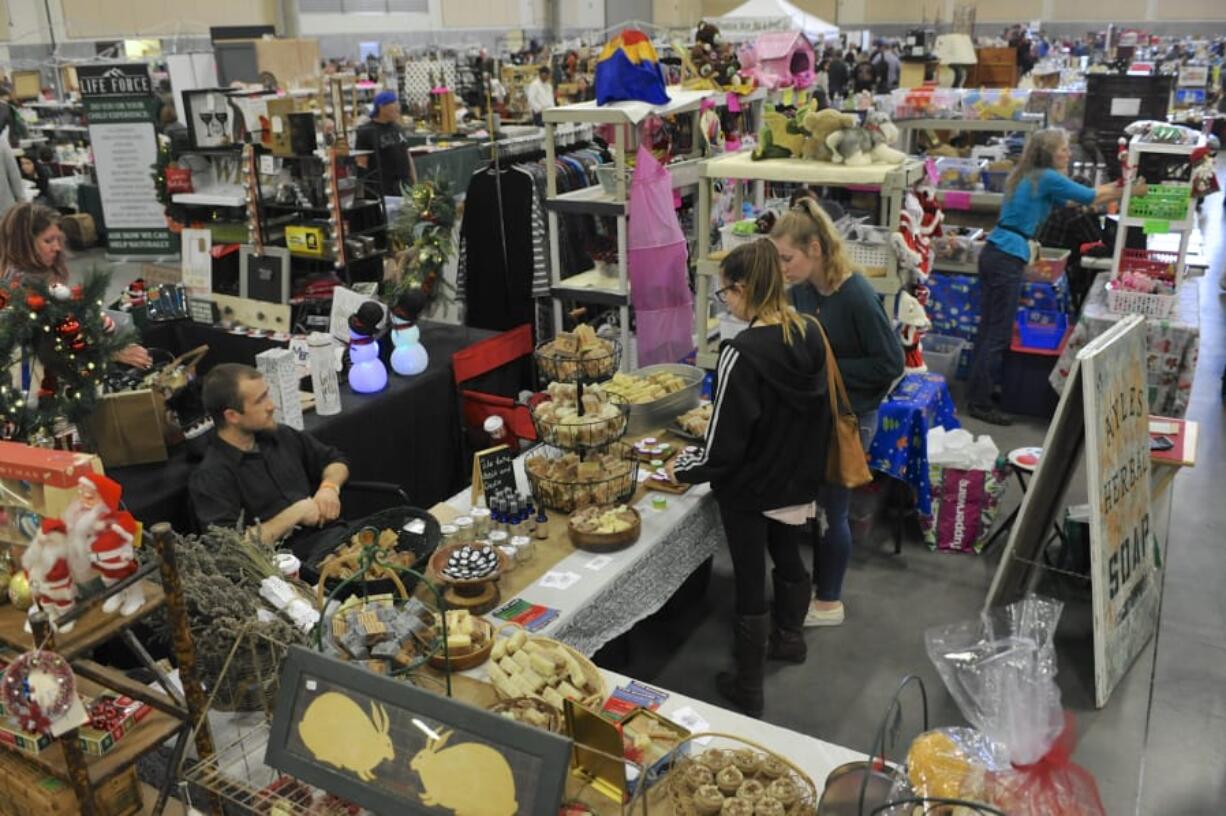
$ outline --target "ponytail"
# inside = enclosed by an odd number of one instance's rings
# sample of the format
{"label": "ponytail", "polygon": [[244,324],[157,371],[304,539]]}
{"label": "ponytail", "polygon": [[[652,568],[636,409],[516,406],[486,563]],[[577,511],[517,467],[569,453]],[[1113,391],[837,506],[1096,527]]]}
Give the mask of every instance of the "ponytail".
{"label": "ponytail", "polygon": [[816,200],[810,196],[797,197],[792,208],[777,221],[770,234],[772,239],[786,238],[795,248],[808,255],[810,244],[816,240],[820,248],[822,285],[817,287],[825,293],[834,293],[853,274],[854,268],[846,253],[842,240],[832,221]]}

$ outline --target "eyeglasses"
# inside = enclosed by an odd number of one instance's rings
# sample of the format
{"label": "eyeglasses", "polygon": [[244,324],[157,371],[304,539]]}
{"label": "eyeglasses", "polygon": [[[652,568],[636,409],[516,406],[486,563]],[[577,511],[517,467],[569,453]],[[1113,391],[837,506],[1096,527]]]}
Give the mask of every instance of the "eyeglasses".
{"label": "eyeglasses", "polygon": [[716,290],[713,294],[717,301],[726,305],[727,302],[726,297],[726,293],[737,285],[734,283]]}

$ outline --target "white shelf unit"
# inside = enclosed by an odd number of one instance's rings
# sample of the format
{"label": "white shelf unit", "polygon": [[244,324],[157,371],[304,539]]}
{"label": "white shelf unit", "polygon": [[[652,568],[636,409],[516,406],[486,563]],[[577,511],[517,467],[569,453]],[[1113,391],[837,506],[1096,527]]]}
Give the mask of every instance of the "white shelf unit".
{"label": "white shelf unit", "polygon": [[[878,188],[881,195],[879,224],[895,232],[899,228],[904,196],[908,189],[922,181],[925,173],[922,162],[908,157],[901,165],[874,165],[857,167],[800,159],[752,160],[749,150],[704,161],[700,169],[703,183],[699,185],[698,240],[698,274],[696,278],[695,315],[697,362],[703,368],[713,369],[718,357],[717,340],[702,330],[710,325],[712,281],[718,279],[719,257],[713,258],[710,237],[712,182],[726,179],[754,182],[754,197],[761,207],[765,182],[796,183],[818,186]],[[893,298],[903,287],[896,256],[890,244],[885,277],[868,277],[875,290],[887,297],[887,310],[892,312]]]}
{"label": "white shelf unit", "polygon": [[[1189,200],[1186,218],[1181,220],[1160,219],[1128,216],[1132,185],[1128,184],[1125,188],[1120,204],[1118,225],[1111,264],[1111,277],[1118,274],[1122,254],[1126,244],[1129,227],[1145,227],[1148,221],[1167,221],[1170,233],[1179,234],[1178,255],[1176,271],[1177,285],[1183,281],[1185,275],[1190,237],[1196,226],[1195,206]],[[1180,145],[1147,142],[1134,135],[1129,142],[1128,153],[1130,166],[1138,168],[1141,154],[1146,153],[1187,156],[1205,144],[1204,136],[1198,137],[1197,143]]]}
{"label": "white shelf unit", "polygon": [[901,150],[909,154],[914,153],[914,134],[921,130],[937,130],[967,132],[1030,132],[1043,128],[1045,124],[1045,116],[1041,114],[1024,114],[1022,119],[1012,120],[934,119],[930,118],[897,120],[893,123],[900,129]]}
{"label": "white shelf unit", "polygon": [[[637,125],[649,116],[690,115],[698,151],[700,105],[705,98],[714,96],[723,107],[723,95],[708,91],[692,91],[669,87],[669,103],[655,106],[639,102],[622,102],[599,106],[593,101],[553,107],[544,111],[547,188],[546,204],[551,264],[551,290],[555,327],[563,326],[562,301],[566,300],[618,308],[622,350],[622,368],[627,371],[636,367],[630,329],[630,290],[627,259],[628,195],[626,152],[636,150]],[[559,195],[554,161],[559,125],[614,125],[613,157],[617,181],[615,191],[607,192],[598,184]],[[586,214],[614,217],[617,222],[617,276],[605,276],[593,269],[563,280],[560,276],[559,214]],[[675,190],[699,185],[702,157],[697,152],[668,164]],[[765,95],[743,99],[742,104],[760,105]]]}

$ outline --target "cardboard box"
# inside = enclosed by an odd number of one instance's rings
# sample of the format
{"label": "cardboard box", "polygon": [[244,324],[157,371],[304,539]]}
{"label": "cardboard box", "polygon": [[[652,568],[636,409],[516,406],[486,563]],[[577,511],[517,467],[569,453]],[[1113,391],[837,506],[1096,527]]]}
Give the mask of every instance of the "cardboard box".
{"label": "cardboard box", "polygon": [[27,755],[37,755],[50,746],[53,740],[50,736],[26,731],[20,728],[5,716],[0,722],[0,745],[5,745]]}
{"label": "cardboard box", "polygon": [[[0,748],[0,813],[27,816],[67,816],[80,813],[80,806],[70,785],[55,777],[47,774],[15,753]],[[94,788],[96,812],[99,816],[132,816],[143,810],[143,797],[134,765]]]}
{"label": "cardboard box", "polygon": [[10,479],[75,490],[80,477],[95,471],[93,457],[89,454],[40,448],[13,442],[0,442],[0,479]]}

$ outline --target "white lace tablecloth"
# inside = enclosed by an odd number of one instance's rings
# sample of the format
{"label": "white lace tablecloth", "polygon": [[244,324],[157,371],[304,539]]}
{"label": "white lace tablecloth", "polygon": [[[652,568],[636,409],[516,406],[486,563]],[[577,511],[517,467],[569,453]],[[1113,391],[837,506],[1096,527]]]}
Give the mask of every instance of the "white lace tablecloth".
{"label": "white lace tablecloth", "polygon": [[[725,542],[718,510],[708,486],[695,486],[683,496],[667,496],[668,507],[662,511],[651,508],[650,494],[636,506],[642,518],[642,531],[639,540],[627,549],[601,556],[579,550],[561,560],[550,572],[578,575],[578,581],[561,590],[542,585],[539,580],[514,597],[559,610],[559,616],[539,633],[562,641],[589,656],[645,618],[659,610],[703,561],[715,553]],[[467,489],[445,502],[458,511],[465,512],[472,507]],[[515,461],[516,477],[521,491],[528,491],[522,456]]]}
{"label": "white lace tablecloth", "polygon": [[[1151,413],[1181,419],[1187,411],[1199,350],[1199,287],[1201,278],[1184,281],[1179,290],[1179,299],[1172,317],[1165,319],[1148,318],[1146,322],[1147,342],[1147,380]],[[1106,275],[1099,275],[1087,296],[1081,316],[1049,378],[1049,382],[1058,393],[1062,391],[1078,352],[1094,339],[1105,332],[1124,316],[1107,310]]]}

